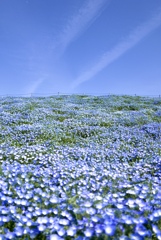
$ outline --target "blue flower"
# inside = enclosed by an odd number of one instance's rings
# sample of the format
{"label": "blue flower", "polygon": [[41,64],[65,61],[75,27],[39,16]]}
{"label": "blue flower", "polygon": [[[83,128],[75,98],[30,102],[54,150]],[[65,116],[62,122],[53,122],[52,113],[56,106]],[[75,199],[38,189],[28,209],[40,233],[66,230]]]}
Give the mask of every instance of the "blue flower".
{"label": "blue flower", "polygon": [[94,230],[90,228],[86,228],[85,232],[84,230],[84,235],[87,237],[92,237],[92,236],[94,232]]}
{"label": "blue flower", "polygon": [[24,230],[24,228],[19,226],[18,226],[14,228],[14,232],[17,237],[23,236]]}
{"label": "blue flower", "polygon": [[104,227],[105,233],[110,236],[113,236],[115,232],[116,228],[115,225],[109,224],[108,226],[107,223]]}
{"label": "blue flower", "polygon": [[67,232],[67,236],[74,236],[76,233],[76,227],[72,226],[68,228]]}
{"label": "blue flower", "polygon": [[56,234],[52,234],[51,236],[50,234],[50,240],[62,240],[64,239],[60,237]]}

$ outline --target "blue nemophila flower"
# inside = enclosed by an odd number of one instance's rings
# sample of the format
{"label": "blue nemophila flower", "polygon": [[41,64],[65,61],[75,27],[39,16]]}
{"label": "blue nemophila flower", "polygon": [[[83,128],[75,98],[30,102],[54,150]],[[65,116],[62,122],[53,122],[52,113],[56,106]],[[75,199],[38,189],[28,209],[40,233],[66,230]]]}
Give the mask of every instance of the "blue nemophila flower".
{"label": "blue nemophila flower", "polygon": [[87,207],[88,208],[92,206],[92,202],[88,201],[84,202],[84,207]]}
{"label": "blue nemophila flower", "polygon": [[69,225],[69,220],[64,218],[65,219],[59,219],[59,224],[66,226]]}
{"label": "blue nemophila flower", "polygon": [[48,223],[49,220],[48,217],[38,217],[36,221],[38,224],[44,224]]}
{"label": "blue nemophila flower", "polygon": [[136,206],[135,199],[131,199],[129,198],[126,203],[126,206],[127,204],[130,208],[134,208]]}
{"label": "blue nemophila flower", "polygon": [[104,207],[104,204],[100,202],[101,203],[97,203],[96,206],[96,208],[100,210]]}
{"label": "blue nemophila flower", "polygon": [[42,213],[43,215],[47,215],[50,211],[51,210],[46,209],[42,209]]}
{"label": "blue nemophila flower", "polygon": [[29,226],[34,226],[36,224],[31,220],[30,219],[26,222],[26,226],[31,227]]}
{"label": "blue nemophila flower", "polygon": [[96,214],[96,209],[91,207],[86,209],[86,213],[87,213],[92,216],[92,215]]}
{"label": "blue nemophila flower", "polygon": [[110,236],[113,236],[115,232],[116,228],[115,225],[111,224],[106,224],[104,227],[105,233]]}
{"label": "blue nemophila flower", "polygon": [[131,234],[129,239],[134,240],[144,240],[144,237],[140,236],[139,234],[135,233],[136,234]]}
{"label": "blue nemophila flower", "polygon": [[21,219],[22,222],[25,223],[29,220],[26,216],[22,216]]}
{"label": "blue nemophila flower", "polygon": [[0,234],[0,240],[5,240],[5,239],[4,235]]}
{"label": "blue nemophila flower", "polygon": [[28,207],[28,211],[32,213],[34,211],[35,211],[34,207],[30,206]]}
{"label": "blue nemophila flower", "polygon": [[63,237],[66,233],[66,231],[64,230],[65,229],[61,227],[57,232],[59,236]]}
{"label": "blue nemophila flower", "polygon": [[137,224],[135,230],[136,233],[140,236],[144,237],[148,235],[149,235],[149,233],[145,226],[141,224]]}
{"label": "blue nemophila flower", "polygon": [[76,230],[77,230],[76,226],[70,226],[67,230],[67,236],[74,236],[76,234]]}
{"label": "blue nemophila flower", "polygon": [[17,213],[16,212],[16,207],[14,206],[9,206],[9,208],[8,208],[10,213],[13,214]]}
{"label": "blue nemophila flower", "polygon": [[6,215],[9,213],[9,209],[7,207],[3,207],[0,209],[1,213],[1,214]]}
{"label": "blue nemophila flower", "polygon": [[6,223],[10,221],[11,220],[10,216],[1,216],[1,217],[0,221],[4,223]]}
{"label": "blue nemophila flower", "polygon": [[14,239],[16,237],[15,233],[11,232],[9,232],[5,234],[5,238],[8,239]]}
{"label": "blue nemophila flower", "polygon": [[41,233],[42,232],[46,229],[46,226],[42,224],[38,225],[38,229]]}
{"label": "blue nemophila flower", "polygon": [[34,239],[41,231],[38,230],[38,228],[33,228],[31,229],[30,227],[29,231],[29,235],[31,239]]}
{"label": "blue nemophila flower", "polygon": [[50,234],[50,240],[63,240],[63,238],[62,238],[56,234],[52,234],[51,236]]}
{"label": "blue nemophila flower", "polygon": [[54,227],[54,229],[58,231],[61,227],[57,222],[55,222]]}
{"label": "blue nemophila flower", "polygon": [[55,218],[53,217],[49,217],[48,220],[49,223],[52,224],[55,222]]}
{"label": "blue nemophila flower", "polygon": [[147,219],[143,216],[142,216],[138,218],[138,223],[143,224],[144,224],[148,223]]}
{"label": "blue nemophila flower", "polygon": [[157,236],[158,240],[161,240],[161,233],[158,233]]}
{"label": "blue nemophila flower", "polygon": [[157,235],[159,235],[160,234],[161,236],[161,231],[158,227],[158,226],[153,224],[152,227],[153,232]]}
{"label": "blue nemophila flower", "polygon": [[116,204],[116,207],[119,209],[124,209],[125,207],[125,205],[123,204],[120,203]]}
{"label": "blue nemophila flower", "polygon": [[24,228],[19,226],[18,226],[14,228],[14,232],[17,237],[23,236],[24,230]]}
{"label": "blue nemophila flower", "polygon": [[21,201],[21,205],[24,206],[28,206],[29,204],[27,200],[23,199]]}
{"label": "blue nemophila flower", "polygon": [[27,218],[31,219],[33,216],[34,215],[30,212],[27,212],[25,213]]}
{"label": "blue nemophila flower", "polygon": [[50,198],[50,202],[54,204],[55,204],[59,203],[59,199],[55,196],[54,195]]}
{"label": "blue nemophila flower", "polygon": [[104,226],[101,224],[97,224],[95,227],[95,231],[98,236],[100,235],[98,234],[102,234],[104,231]]}
{"label": "blue nemophila flower", "polygon": [[158,209],[153,212],[153,216],[157,218],[160,217],[161,217],[161,209]]}
{"label": "blue nemophila flower", "polygon": [[56,215],[58,214],[58,209],[55,208],[51,211]]}
{"label": "blue nemophila flower", "polygon": [[145,201],[141,199],[137,198],[135,201],[137,205],[138,204],[139,207],[142,208],[143,208],[147,205]]}
{"label": "blue nemophila flower", "polygon": [[7,200],[9,204],[11,204],[15,201],[13,199],[9,197]]}
{"label": "blue nemophila flower", "polygon": [[95,223],[99,222],[100,218],[97,216],[95,215],[91,217],[91,220]]}
{"label": "blue nemophila flower", "polygon": [[85,232],[84,230],[84,235],[87,237],[92,237],[92,236],[94,232],[94,230],[90,228],[86,228]]}

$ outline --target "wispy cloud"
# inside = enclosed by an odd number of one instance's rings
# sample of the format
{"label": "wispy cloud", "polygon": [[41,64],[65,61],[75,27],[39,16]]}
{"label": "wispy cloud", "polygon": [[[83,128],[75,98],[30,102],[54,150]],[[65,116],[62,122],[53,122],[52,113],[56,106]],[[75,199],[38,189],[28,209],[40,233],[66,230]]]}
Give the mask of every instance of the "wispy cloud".
{"label": "wispy cloud", "polygon": [[58,37],[57,43],[52,47],[55,48],[59,45],[60,47],[61,45],[62,51],[63,53],[65,50],[69,45],[72,42],[82,34],[96,19],[101,13],[107,5],[111,0],[88,0],[78,11],[75,15],[71,17],[62,31],[62,32]]}
{"label": "wispy cloud", "polygon": [[[56,50],[58,55],[54,54],[55,61],[54,59],[52,60],[56,62],[58,60],[57,57],[59,58],[64,52],[68,46],[84,32],[100,15],[105,8],[111,0],[87,0],[84,5],[80,8],[76,14],[71,17],[67,22],[67,25],[62,29],[61,34],[57,36],[57,40],[53,46],[52,45],[52,50]],[[36,80],[32,85],[29,90],[29,92],[34,93],[38,88],[45,80],[45,78],[41,78],[41,79]]]}
{"label": "wispy cloud", "polygon": [[46,76],[38,78],[38,79],[34,81],[32,85],[26,90],[26,94],[31,94],[35,93],[35,92],[38,88],[46,79],[48,75],[46,75]]}
{"label": "wispy cloud", "polygon": [[138,43],[145,37],[155,29],[161,25],[161,12],[160,10],[158,14],[157,14],[152,18],[150,20],[139,26],[132,32],[130,34],[125,40],[121,42],[117,45],[111,50],[104,53],[103,55],[95,65],[90,69],[86,71],[75,80],[71,85],[71,90],[73,90],[81,84],[89,80],[94,77],[94,76],[120,57],[126,52],[133,47]]}

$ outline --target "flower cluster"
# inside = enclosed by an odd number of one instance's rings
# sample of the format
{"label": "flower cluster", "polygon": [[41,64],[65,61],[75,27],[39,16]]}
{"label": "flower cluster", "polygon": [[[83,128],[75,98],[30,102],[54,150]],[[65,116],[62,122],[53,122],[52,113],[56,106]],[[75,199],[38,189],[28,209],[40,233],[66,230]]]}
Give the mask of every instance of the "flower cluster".
{"label": "flower cluster", "polygon": [[97,239],[118,239],[122,240],[129,239],[161,239],[161,120],[159,112],[161,112],[161,103],[160,98],[156,101],[139,97],[117,96],[97,97],[72,95],[74,96],[64,96],[41,98],[0,98],[0,216],[0,239],[45,239],[49,240],[74,239],[80,240]]}

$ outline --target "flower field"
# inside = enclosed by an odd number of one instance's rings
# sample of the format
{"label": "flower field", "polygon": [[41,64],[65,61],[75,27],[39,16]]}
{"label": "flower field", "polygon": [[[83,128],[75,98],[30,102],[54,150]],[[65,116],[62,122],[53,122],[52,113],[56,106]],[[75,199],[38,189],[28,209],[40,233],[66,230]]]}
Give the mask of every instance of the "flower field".
{"label": "flower field", "polygon": [[62,96],[28,98],[14,97],[6,97],[0,98],[0,239],[42,239],[54,240],[69,239],[86,240],[90,239],[97,240],[117,239],[124,240],[161,239],[161,99],[113,95],[101,97],[81,95]]}

